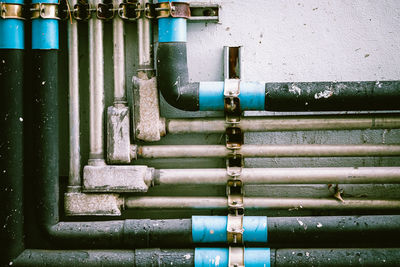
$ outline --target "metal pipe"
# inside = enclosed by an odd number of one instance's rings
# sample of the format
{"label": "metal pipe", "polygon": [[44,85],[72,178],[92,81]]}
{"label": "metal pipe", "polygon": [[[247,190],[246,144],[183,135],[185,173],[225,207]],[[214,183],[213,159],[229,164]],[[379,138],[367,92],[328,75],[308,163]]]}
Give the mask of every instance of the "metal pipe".
{"label": "metal pipe", "polygon": [[[352,145],[324,145],[318,144],[296,145],[243,145],[236,152],[244,157],[361,157],[384,156],[400,156],[400,145],[376,145],[372,144]],[[231,154],[231,150],[227,149],[224,145],[165,145],[143,146],[136,147],[134,144],[131,150],[131,158],[177,158],[200,157],[210,158],[225,157]]]}
{"label": "metal pipe", "polygon": [[[6,245],[0,256],[0,266],[6,266],[10,260],[18,255],[24,248],[24,230],[23,223],[24,219],[23,202],[23,198],[24,156],[24,124],[26,120],[24,116],[24,99],[23,95],[24,77],[24,52],[23,47],[10,46],[7,50],[1,46],[4,39],[8,42],[23,42],[23,21],[17,21],[15,27],[10,27],[4,33],[1,30],[2,23],[7,24],[6,20],[0,19],[0,83],[1,87],[0,94],[0,127],[1,131],[0,152],[0,192],[2,206],[0,216],[0,223],[1,227],[0,236],[0,240]],[[14,40],[6,40],[15,34],[14,29],[22,25],[22,35]],[[8,31],[11,35],[5,35]],[[17,39],[22,38],[22,41]]]}
{"label": "metal pipe", "polygon": [[43,250],[27,249],[11,264],[14,266],[66,266],[64,267],[75,266],[77,267],[82,266],[137,266],[178,266],[183,267],[194,266],[194,253],[193,249],[176,249],[172,250],[148,249],[124,250],[82,250],[78,251],[68,250]]}
{"label": "metal pipe", "polygon": [[[335,184],[339,183],[344,184],[393,183],[400,183],[400,167],[373,167],[347,168],[342,168],[242,168],[241,179],[245,184]],[[225,185],[230,176],[228,176],[225,169],[161,169],[155,171],[155,176],[153,180],[155,185],[192,185],[196,184],[203,185]]]}
{"label": "metal pipe", "polygon": [[[119,16],[115,16],[113,20],[113,49],[114,71],[114,104],[121,104],[125,105],[127,100],[126,98],[125,79],[125,63],[124,48],[125,50],[124,41],[124,22]],[[123,2],[120,0],[113,0],[114,7],[118,7]]]}
{"label": "metal pipe", "polygon": [[[104,64],[103,45],[103,21],[94,16],[93,18],[88,21],[89,29],[89,73],[90,79],[89,83],[90,105],[90,145],[89,164],[104,164],[104,135],[103,131],[104,113],[104,72],[103,68]],[[97,6],[102,1],[98,0],[90,0],[89,2],[92,8]]]}
{"label": "metal pipe", "polygon": [[[27,249],[16,259],[12,263],[13,266],[76,266],[132,266],[136,267],[147,266],[153,266],[157,267],[166,266],[192,267],[215,266],[228,267],[228,248],[197,248],[195,249],[173,249],[168,250],[162,249],[111,250],[84,250],[80,251],[68,250],[47,250]],[[309,248],[301,249],[297,248],[283,249],[273,249],[263,248],[268,251],[269,257],[265,258],[268,262],[259,265],[268,267],[307,266],[398,266],[398,260],[400,256],[400,248],[367,248],[363,249],[357,248]],[[246,260],[253,260],[261,255],[252,252]],[[259,248],[251,248],[247,250],[259,251]],[[255,262],[250,266],[258,266]],[[211,254],[215,257],[208,258]]]}
{"label": "metal pipe", "polygon": [[[371,200],[347,199],[343,202],[333,199],[294,198],[274,198],[246,197],[243,199],[244,205],[247,209],[294,209],[292,208],[316,210],[325,209],[342,210],[365,209],[371,209],[378,210],[383,209],[400,210],[400,200]],[[227,209],[227,199],[224,197],[125,197],[125,207],[135,209],[162,209],[166,208],[171,209]]]}
{"label": "metal pipe", "polygon": [[[80,173],[81,169],[80,142],[80,127],[79,104],[79,68],[78,45],[78,24],[76,20],[73,20],[68,23],[68,35],[69,53],[68,52],[69,65],[69,139],[70,144],[69,151],[69,186],[76,187],[81,186],[81,177]],[[71,0],[71,6],[75,6],[77,4],[77,0]]]}
{"label": "metal pipe", "polygon": [[[152,23],[150,19],[143,15],[137,20],[138,40],[138,71],[154,71],[153,52],[153,40]],[[140,0],[139,2],[141,7],[144,8],[146,7],[146,4],[151,4],[153,0]]]}
{"label": "metal pipe", "polygon": [[[358,115],[314,116],[281,116],[259,117],[243,117],[238,125],[243,131],[248,132],[279,131],[293,131],[316,130],[339,130],[370,129],[400,128],[400,116],[387,114],[389,115]],[[224,133],[226,129],[227,125],[224,118],[207,118],[195,119],[167,119],[166,122],[167,133],[174,134],[197,133]]]}

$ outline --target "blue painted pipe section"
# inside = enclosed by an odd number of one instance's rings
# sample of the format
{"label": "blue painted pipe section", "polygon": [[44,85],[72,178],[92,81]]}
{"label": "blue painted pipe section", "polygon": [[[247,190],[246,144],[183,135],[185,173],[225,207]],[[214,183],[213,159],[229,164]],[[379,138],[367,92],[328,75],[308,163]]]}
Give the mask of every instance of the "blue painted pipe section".
{"label": "blue painted pipe section", "polygon": [[[185,18],[159,18],[158,21],[158,42],[187,42],[187,22]],[[172,2],[171,0],[159,0],[158,3],[165,2]],[[173,2],[186,2],[185,0],[174,0]]]}
{"label": "blue painted pipe section", "polygon": [[[0,19],[0,49],[24,49],[24,21],[19,19]],[[25,2],[22,0],[5,0],[4,3],[22,4]]]}
{"label": "blue painted pipe section", "polygon": [[244,253],[244,258],[245,266],[248,267],[269,267],[271,266],[270,255],[270,249],[268,248],[245,248]]}
{"label": "blue painted pipe section", "polygon": [[195,267],[228,267],[229,255],[229,249],[227,248],[195,248]]}
{"label": "blue painted pipe section", "polygon": [[[229,248],[195,248],[195,267],[228,267],[229,261]],[[245,248],[244,253],[244,262],[246,267],[270,267],[270,248]]]}
{"label": "blue painted pipe section", "polygon": [[[243,110],[264,110],[265,104],[265,83],[261,82],[242,81],[240,84],[240,92],[239,96],[241,108]],[[199,106],[200,110],[224,110],[224,82],[200,82],[199,91]]]}
{"label": "blue painted pipe section", "polygon": [[252,242],[265,243],[268,241],[267,236],[268,231],[267,226],[267,217],[265,216],[243,216],[243,226],[244,230],[243,237],[244,242]]}
{"label": "blue painted pipe section", "polygon": [[[59,49],[59,25],[58,20],[54,19],[37,19],[32,19],[32,49],[42,49],[40,50]],[[32,4],[39,3],[58,3],[58,0],[32,0]]]}
{"label": "blue painted pipe section", "polygon": [[[192,216],[192,238],[193,242],[198,243],[222,243],[227,242],[227,235],[226,231],[227,227],[227,216]],[[243,237],[244,242],[248,242],[267,243],[267,217],[263,216],[243,216],[243,226],[244,230]]]}
{"label": "blue painted pipe section", "polygon": [[192,239],[194,243],[222,243],[227,241],[227,234],[226,230],[227,226],[227,216],[192,216]]}

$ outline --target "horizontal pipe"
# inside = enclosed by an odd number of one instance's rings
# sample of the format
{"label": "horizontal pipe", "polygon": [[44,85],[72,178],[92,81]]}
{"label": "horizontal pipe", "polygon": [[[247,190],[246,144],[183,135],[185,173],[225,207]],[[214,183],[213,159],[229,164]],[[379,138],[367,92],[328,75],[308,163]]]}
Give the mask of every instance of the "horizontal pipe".
{"label": "horizontal pipe", "polygon": [[[375,145],[371,144],[353,145],[322,145],[318,144],[298,145],[243,145],[236,152],[244,157],[361,157],[384,156],[400,156],[400,145]],[[131,158],[176,158],[199,157],[213,158],[226,157],[232,152],[223,145],[155,145],[153,146],[139,146],[137,149],[137,155],[133,154]],[[132,151],[136,151],[134,148]]]}
{"label": "horizontal pipe", "polygon": [[[349,168],[341,168],[246,168],[242,169],[241,180],[246,184],[335,184],[339,183],[344,184],[393,183],[400,183],[400,167],[371,167]],[[227,181],[230,177],[227,174],[226,169],[161,169],[155,171],[154,185],[191,185],[195,184],[208,185],[225,185]]]}
{"label": "horizontal pipe", "polygon": [[[244,205],[247,209],[290,209],[297,208],[313,210],[329,209],[336,210],[350,210],[355,209],[378,210],[384,209],[391,210],[400,210],[400,200],[371,200],[347,199],[343,202],[334,199],[298,198],[272,198],[250,197],[245,197],[243,201]],[[224,197],[125,197],[125,207],[132,209],[211,209],[227,209],[227,199]]]}
{"label": "horizontal pipe", "polygon": [[97,266],[173,266],[179,266],[183,267],[190,266],[194,266],[194,251],[191,249],[177,249],[171,250],[149,249],[123,250],[49,250],[27,249],[22,253],[12,263],[13,266],[63,266],[68,267],[73,266],[77,267],[82,266],[86,267]]}
{"label": "horizontal pipe", "polygon": [[[196,249],[171,249],[169,250],[161,249],[113,250],[85,250],[81,251],[67,250],[48,250],[28,249],[19,255],[19,257],[12,262],[12,266],[56,266],[60,267],[65,266],[132,266],[136,267],[143,266],[152,266],[159,267],[163,266],[196,267],[208,266],[215,267],[228,267],[228,248],[198,248]],[[253,262],[254,259],[268,261],[260,265],[265,267],[308,266],[398,266],[398,260],[400,256],[400,248],[324,248],[320,249],[314,248],[298,249],[300,248],[280,249],[256,248],[249,248],[248,251],[253,251],[258,253],[247,254],[247,262],[246,266],[259,266],[257,262]],[[260,259],[260,253],[261,249],[265,250],[264,257]]]}
{"label": "horizontal pipe", "polygon": [[[366,129],[400,128],[400,116],[394,115],[359,115],[355,116],[341,115],[333,116],[281,116],[259,117],[243,117],[237,125],[245,132],[281,131],[325,130],[343,130]],[[224,133],[228,126],[224,118],[205,118],[199,119],[193,118],[191,119],[167,119],[166,124],[167,132],[171,134],[200,133]]]}
{"label": "horizontal pipe", "polygon": [[[145,219],[84,222],[60,222],[49,228],[49,235],[52,242],[52,248],[86,249],[94,247],[100,249],[158,247],[187,247],[197,243],[227,243],[220,240],[226,240],[226,216],[195,216],[190,219],[177,219],[155,220]],[[397,241],[396,237],[400,234],[400,215],[379,215],[375,216],[323,216],[301,217],[283,217],[245,216],[245,228],[247,232],[245,236],[245,242],[257,243],[272,246],[288,247],[295,243],[298,247],[310,246],[334,246],[347,245],[351,241],[352,246],[377,246],[388,245],[393,246]],[[209,233],[213,233],[211,238]]]}

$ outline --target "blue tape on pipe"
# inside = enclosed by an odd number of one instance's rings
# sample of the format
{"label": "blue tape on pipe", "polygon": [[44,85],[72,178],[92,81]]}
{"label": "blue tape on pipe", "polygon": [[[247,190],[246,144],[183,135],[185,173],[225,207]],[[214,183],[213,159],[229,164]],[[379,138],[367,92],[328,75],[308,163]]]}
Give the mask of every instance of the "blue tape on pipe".
{"label": "blue tape on pipe", "polygon": [[24,22],[23,20],[13,19],[0,19],[0,49],[24,49]]}
{"label": "blue tape on pipe", "polygon": [[[185,18],[159,18],[158,21],[158,42],[187,42],[187,22]],[[159,0],[158,3],[165,2],[172,2],[171,0]],[[173,2],[186,2],[185,0],[174,0]]]}
{"label": "blue tape on pipe", "polygon": [[244,216],[243,219],[243,226],[244,230],[243,237],[244,242],[253,242],[266,243],[267,241],[267,217],[265,216]]}
{"label": "blue tape on pipe", "polygon": [[224,87],[224,82],[200,82],[199,89],[199,106],[200,110],[205,111],[211,111],[209,110],[215,111],[219,110],[223,111],[224,109],[224,93],[223,95]]}
{"label": "blue tape on pipe", "polygon": [[[227,267],[229,263],[229,248],[195,248],[195,267]],[[246,267],[271,267],[270,254],[270,248],[244,248],[244,262]]]}
{"label": "blue tape on pipe", "polygon": [[[24,21],[17,19],[0,19],[0,49],[24,49]],[[24,0],[5,0],[4,3],[17,4],[24,4]]]}
{"label": "blue tape on pipe", "polygon": [[195,248],[195,267],[228,267],[229,253],[229,249],[227,248]]}
{"label": "blue tape on pipe", "polygon": [[[32,49],[41,49],[45,50],[54,49],[59,49],[59,24],[58,20],[52,19],[32,19]],[[58,3],[58,0],[32,0],[32,4],[37,3]]]}
{"label": "blue tape on pipe", "polygon": [[227,241],[227,235],[226,231],[227,225],[227,216],[192,216],[192,238],[193,242],[198,243],[209,243],[218,242],[222,243]]}
{"label": "blue tape on pipe", "polygon": [[248,267],[269,267],[271,266],[270,255],[270,249],[268,248],[245,248],[244,254],[244,258],[245,266]]}
{"label": "blue tape on pipe", "polygon": [[[199,93],[199,102],[200,110],[207,111],[211,111],[224,110],[224,82],[200,82]],[[244,110],[264,110],[265,106],[265,83],[261,82],[242,81],[240,84],[240,94],[239,94],[241,109]]]}

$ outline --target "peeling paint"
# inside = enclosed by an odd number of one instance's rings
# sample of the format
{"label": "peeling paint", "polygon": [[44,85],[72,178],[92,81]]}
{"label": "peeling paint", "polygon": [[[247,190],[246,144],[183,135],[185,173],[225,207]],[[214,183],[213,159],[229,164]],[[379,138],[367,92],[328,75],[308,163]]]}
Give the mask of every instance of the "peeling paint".
{"label": "peeling paint", "polygon": [[328,98],[332,96],[333,95],[333,91],[329,90],[325,90],[322,92],[316,93],[314,96],[315,99]]}
{"label": "peeling paint", "polygon": [[291,93],[301,95],[301,90],[302,92],[301,88],[300,88],[294,84],[293,83],[289,89],[289,93],[290,91]]}

